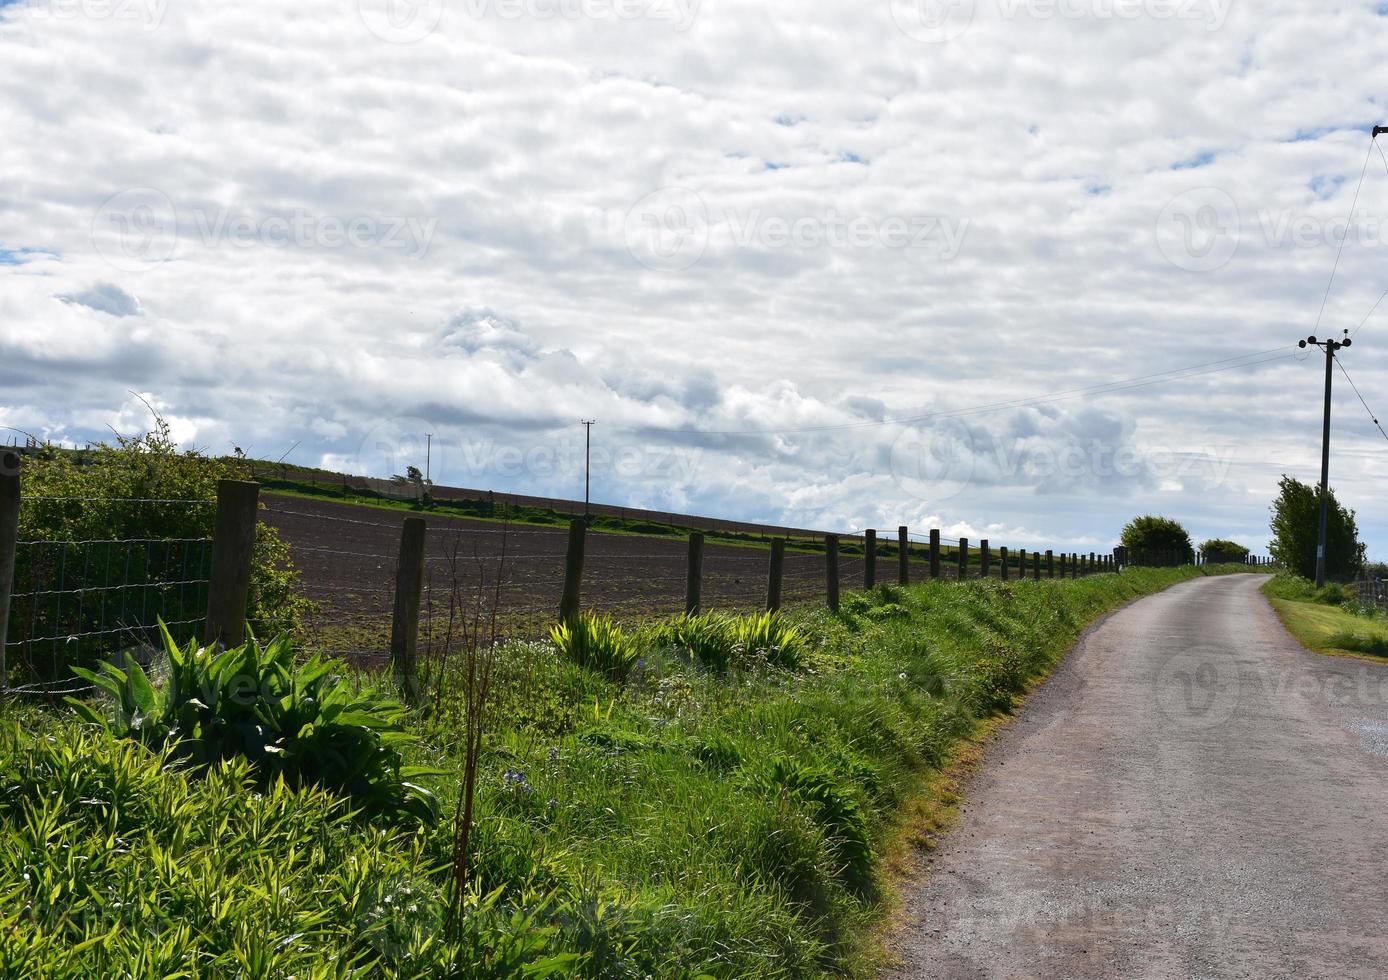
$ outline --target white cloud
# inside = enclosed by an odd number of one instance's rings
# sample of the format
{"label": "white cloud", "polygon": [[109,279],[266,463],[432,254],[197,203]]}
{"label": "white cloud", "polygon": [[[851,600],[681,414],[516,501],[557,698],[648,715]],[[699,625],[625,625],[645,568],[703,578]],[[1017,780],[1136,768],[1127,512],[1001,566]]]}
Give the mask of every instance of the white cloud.
{"label": "white cloud", "polygon": [[[428,21],[383,30],[375,0],[160,4],[22,4],[0,11],[0,174],[0,419],[75,441],[100,437],[134,390],[156,394],[190,440],[217,451],[240,445],[303,462],[348,462],[385,473],[434,435],[438,480],[571,496],[582,491],[580,418],[597,417],[597,498],[839,528],[907,523],[1032,547],[1106,544],[1134,512],[1171,512],[1202,533],[1266,542],[1266,506],[1279,471],[1314,480],[1319,448],[1319,366],[1291,358],[1144,387],[958,413],[1290,344],[1312,330],[1387,77],[1375,4],[1277,0],[1256,7],[1217,0],[1179,6],[1202,16],[1156,16],[1169,5],[981,1],[944,44],[921,40],[897,3],[486,2],[417,4]],[[1356,326],[1379,295],[1388,213],[1388,164],[1375,152],[1320,333]],[[1334,481],[1381,552],[1388,527],[1371,509],[1384,468],[1380,438],[1348,391],[1337,401]],[[1388,332],[1385,302],[1345,360],[1372,405],[1388,387],[1388,365],[1373,341]],[[889,420],[936,414],[917,426]]]}

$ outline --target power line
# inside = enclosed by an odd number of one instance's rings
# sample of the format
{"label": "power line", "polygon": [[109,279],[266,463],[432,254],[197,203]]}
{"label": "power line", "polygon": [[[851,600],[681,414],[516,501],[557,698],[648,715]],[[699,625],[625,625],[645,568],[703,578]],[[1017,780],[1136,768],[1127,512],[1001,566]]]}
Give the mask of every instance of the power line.
{"label": "power line", "polygon": [[1261,365],[1297,356],[1288,345],[1151,374],[1122,379],[1025,398],[976,405],[961,409],[935,412],[920,415],[803,427],[723,430],[692,428],[628,427],[620,431],[650,433],[701,435],[783,435],[845,430],[895,424],[905,424],[983,414],[1004,409],[1026,407],[1092,394],[1106,394],[1241,368]]}
{"label": "power line", "polygon": [[1319,329],[1338,268],[1345,244],[1349,236],[1349,226],[1354,214],[1367,171],[1367,166],[1377,140],[1371,137],[1371,144],[1367,151],[1361,174],[1345,224],[1345,231],[1341,239],[1314,329]]}
{"label": "power line", "polygon": [[1344,367],[1341,361],[1337,359],[1336,363],[1356,394],[1374,424],[1387,441],[1388,439],[1388,432],[1385,432],[1376,415],[1368,405],[1366,401]]}

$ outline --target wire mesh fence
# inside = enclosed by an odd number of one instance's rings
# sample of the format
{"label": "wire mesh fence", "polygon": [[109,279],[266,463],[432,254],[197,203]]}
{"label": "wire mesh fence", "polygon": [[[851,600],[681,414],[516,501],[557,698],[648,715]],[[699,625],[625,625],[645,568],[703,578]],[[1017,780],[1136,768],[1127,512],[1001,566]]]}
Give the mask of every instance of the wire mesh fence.
{"label": "wire mesh fence", "polygon": [[[152,498],[36,497],[21,498],[18,539],[14,544],[8,628],[4,637],[5,659],[31,688],[67,678],[71,666],[109,658],[121,651],[158,642],[157,625],[161,620],[177,630],[198,632],[207,606],[211,552],[211,524],[216,511],[211,501]],[[118,532],[112,537],[87,537],[83,530],[102,523]],[[169,535],[150,534],[148,528],[170,527]],[[93,520],[95,511],[104,511],[108,516]]]}

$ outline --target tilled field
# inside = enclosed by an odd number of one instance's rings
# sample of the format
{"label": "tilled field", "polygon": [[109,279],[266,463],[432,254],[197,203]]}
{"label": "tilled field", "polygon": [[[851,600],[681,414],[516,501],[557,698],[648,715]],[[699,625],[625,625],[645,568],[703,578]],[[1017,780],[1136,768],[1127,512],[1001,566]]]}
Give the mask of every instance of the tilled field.
{"label": "tilled field", "polygon": [[[342,503],[268,495],[261,519],[278,528],[302,574],[303,591],[320,606],[311,623],[316,647],[361,657],[385,652],[389,634],[399,539],[406,512]],[[567,530],[427,515],[424,630],[446,615],[452,590],[475,599],[479,589],[499,597],[499,617],[509,633],[539,633],[543,623],[553,620],[561,597]],[[630,619],[683,611],[686,581],[687,543],[682,539],[590,532],[586,541],[582,599],[584,607]],[[702,597],[704,608],[748,612],[764,606],[769,552],[764,548],[709,543],[704,548]],[[787,551],[782,594],[787,605],[824,600],[824,556]],[[861,584],[863,574],[862,557],[840,558],[840,579],[844,590]],[[878,558],[879,581],[895,580],[896,557]],[[912,561],[912,577],[925,577],[925,563]]]}

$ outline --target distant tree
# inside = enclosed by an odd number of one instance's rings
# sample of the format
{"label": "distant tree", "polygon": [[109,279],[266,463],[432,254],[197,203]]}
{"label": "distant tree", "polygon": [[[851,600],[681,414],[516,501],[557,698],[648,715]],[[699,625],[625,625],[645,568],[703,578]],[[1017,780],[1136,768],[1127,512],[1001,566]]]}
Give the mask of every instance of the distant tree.
{"label": "distant tree", "polygon": [[1248,548],[1226,539],[1211,539],[1201,543],[1200,549],[1207,563],[1244,563],[1249,556],[1250,552]]}
{"label": "distant tree", "polygon": [[[1274,558],[1286,568],[1306,578],[1314,578],[1319,534],[1320,489],[1284,475],[1279,482],[1279,494],[1271,506],[1271,528],[1274,538],[1269,550]],[[1329,492],[1325,565],[1327,580],[1349,581],[1357,576],[1365,564],[1366,546],[1359,540],[1355,512],[1339,505],[1332,488]]]}
{"label": "distant tree", "polygon": [[1189,534],[1181,524],[1169,518],[1146,515],[1134,519],[1126,525],[1122,532],[1121,543],[1129,551],[1130,561],[1140,561],[1145,564],[1173,565],[1190,563],[1195,557]]}

